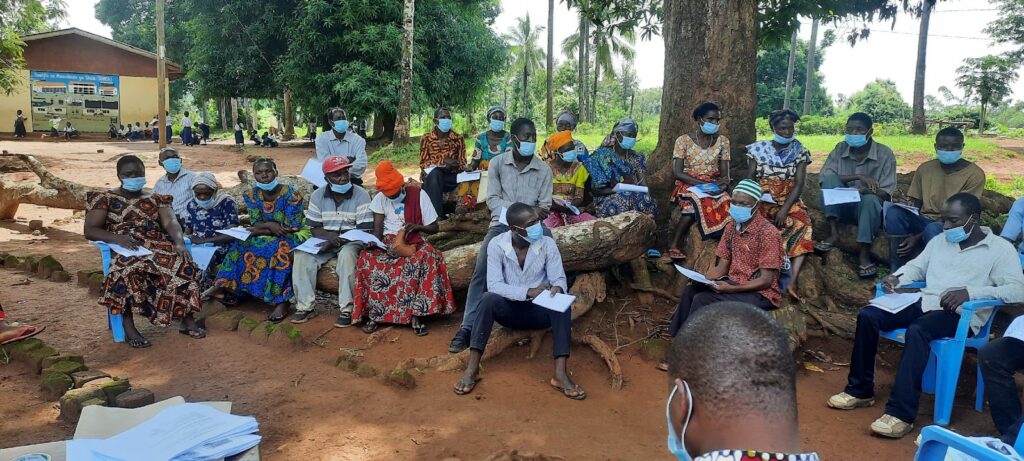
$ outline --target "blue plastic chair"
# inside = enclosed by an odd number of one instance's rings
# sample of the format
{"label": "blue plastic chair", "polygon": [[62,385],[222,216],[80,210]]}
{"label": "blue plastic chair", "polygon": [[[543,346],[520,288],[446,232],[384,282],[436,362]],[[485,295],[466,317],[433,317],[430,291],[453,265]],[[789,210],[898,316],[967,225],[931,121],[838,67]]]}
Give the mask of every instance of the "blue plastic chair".
{"label": "blue plastic chair", "polygon": [[[111,330],[114,342],[125,342],[125,332],[123,326],[123,314],[111,314],[108,308],[108,330]],[[112,256],[112,252],[107,242],[97,241],[92,242],[100,251],[104,276],[109,275],[111,260]],[[191,251],[191,242],[187,237],[185,240],[186,247]]]}
{"label": "blue plastic chair", "polygon": [[[944,426],[949,424],[964,352],[967,347],[976,351],[988,343],[991,327],[997,310],[1004,302],[994,299],[968,301],[961,306],[961,317],[954,337],[934,340],[930,343],[931,353],[922,381],[922,391],[935,395],[934,418],[936,424]],[[981,327],[976,335],[969,337],[971,321],[976,310],[992,307],[992,312],[987,322]],[[977,372],[976,395],[975,409],[982,412],[984,401],[984,384],[979,364]],[[882,332],[880,336],[902,344],[905,343],[906,328]],[[901,288],[924,288],[927,284],[916,281]],[[875,289],[878,296],[884,294],[880,283]]]}
{"label": "blue plastic chair", "polygon": [[[974,442],[963,436],[944,428],[932,425],[922,429],[921,434],[920,445],[915,456],[915,461],[944,461],[948,448],[953,448],[969,456],[981,461],[1004,461],[1008,459],[1005,455],[987,447]],[[1024,439],[1021,435],[1024,431],[1020,431],[1013,447],[1019,454],[1024,453]]]}

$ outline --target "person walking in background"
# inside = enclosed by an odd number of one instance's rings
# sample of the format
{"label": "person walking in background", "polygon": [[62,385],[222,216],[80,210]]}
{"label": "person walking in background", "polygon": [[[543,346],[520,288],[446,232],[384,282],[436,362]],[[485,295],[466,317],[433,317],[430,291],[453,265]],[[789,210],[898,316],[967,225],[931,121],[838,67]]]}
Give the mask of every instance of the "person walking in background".
{"label": "person walking in background", "polygon": [[317,134],[317,122],[313,121],[308,122],[308,127],[307,138],[311,141],[315,141]]}
{"label": "person walking in background", "polygon": [[243,147],[244,143],[244,131],[245,125],[240,121],[234,125],[234,139],[236,147]]}
{"label": "person walking in background", "polygon": [[22,138],[26,137],[27,133],[26,126],[26,118],[23,114],[22,110],[16,110],[16,117],[14,123],[14,134],[16,138]]}
{"label": "person walking in background", "polygon": [[210,135],[210,128],[206,121],[204,120],[198,123],[198,127],[200,131],[201,135],[202,144],[207,146]]}
{"label": "person walking in background", "polygon": [[184,111],[184,115],[181,120],[182,129],[181,130],[181,136],[183,145],[187,146],[191,146],[193,143],[193,139],[192,135],[193,129],[193,123],[189,115],[189,111]]}

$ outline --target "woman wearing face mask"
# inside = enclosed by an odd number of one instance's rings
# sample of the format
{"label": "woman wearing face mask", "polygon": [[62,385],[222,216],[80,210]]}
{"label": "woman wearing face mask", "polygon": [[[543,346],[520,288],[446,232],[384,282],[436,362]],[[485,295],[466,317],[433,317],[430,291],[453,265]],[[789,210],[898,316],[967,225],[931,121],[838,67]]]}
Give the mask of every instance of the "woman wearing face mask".
{"label": "woman wearing face mask", "polygon": [[214,282],[214,287],[207,292],[208,296],[220,298],[229,292],[239,296],[244,293],[275,307],[266,320],[277,323],[283,320],[293,295],[292,278],[293,249],[311,236],[311,231],[305,225],[303,210],[303,196],[291,186],[278,183],[276,163],[270,158],[262,158],[253,163],[253,173],[256,183],[243,196],[249,215],[251,235],[244,241],[232,240]]}
{"label": "woman wearing face mask", "polygon": [[637,140],[638,124],[630,118],[625,118],[616,124],[602,146],[583,162],[591,177],[594,193],[594,200],[597,216],[602,218],[616,215],[628,211],[637,211],[648,214],[655,215],[657,211],[657,204],[648,192],[614,192],[614,186],[620,183],[647,186],[646,177],[648,173],[644,154],[633,150]]}
{"label": "woman wearing face mask", "polygon": [[[719,134],[721,115],[719,107],[710,101],[698,106],[692,113],[697,128],[693,133],[680,136],[675,142],[673,161],[673,171],[676,181],[676,187],[672,194],[673,202],[679,205],[682,215],[669,250],[668,255],[675,260],[685,260],[685,255],[680,249],[691,226],[696,222],[701,236],[704,240],[718,237],[727,224],[730,199],[727,189],[731,181],[730,160],[730,142],[728,138]],[[692,186],[711,185],[718,191],[709,191],[702,197],[689,190]]]}
{"label": "woman wearing face mask", "polygon": [[552,172],[552,180],[553,184],[551,214],[543,221],[545,226],[549,228],[554,228],[576,223],[597,220],[594,216],[580,210],[592,202],[593,198],[590,189],[589,173],[578,159],[580,151],[572,137],[572,130],[562,130],[548,138],[545,144],[545,149],[551,152],[548,162]]}
{"label": "woman wearing face mask", "polygon": [[133,313],[144,315],[154,324],[167,325],[173,320],[181,320],[181,332],[198,339],[206,336],[205,332],[196,325],[192,315],[201,309],[198,280],[199,269],[192,261],[179,225],[171,208],[172,198],[143,190],[146,181],[144,163],[135,155],[127,155],[118,159],[116,169],[121,186],[105,192],[91,192],[87,194],[87,211],[84,228],[85,238],[92,241],[101,241],[131,249],[143,247],[154,253],[146,256],[131,257],[112,254],[109,273],[105,278],[99,303],[115,314],[121,314],[127,342],[133,348],[148,348],[152,344],[143,337],[134,324]]}
{"label": "woman wearing face mask", "polygon": [[[569,132],[570,136],[577,126],[577,117],[571,112],[567,110],[560,113],[556,116],[556,134],[565,132]],[[559,157],[558,147],[553,147],[549,146],[550,136],[549,140],[545,142],[541,150],[542,158],[546,161]],[[588,158],[589,153],[585,145],[579,140],[572,139],[573,145],[577,153],[577,160],[582,161]]]}
{"label": "woman wearing face mask", "polygon": [[361,253],[356,265],[353,322],[368,318],[362,330],[368,334],[377,330],[380,323],[411,325],[416,336],[425,336],[428,332],[422,318],[429,316],[449,314],[455,311],[454,298],[443,253],[432,246],[421,236],[438,232],[437,215],[426,193],[417,187],[405,184],[405,179],[389,161],[382,161],[375,170],[377,194],[371,202],[370,209],[374,217],[373,232],[389,249],[368,248]]}
{"label": "woman wearing face mask", "polygon": [[[453,124],[451,112],[447,109],[442,107],[437,109],[434,114],[434,128],[421,137],[420,148],[420,166],[422,173],[423,189],[428,195],[441,221],[447,217],[444,208],[444,194],[454,190],[460,185],[457,181],[458,173],[465,170],[467,165],[466,149],[462,136],[452,130]],[[460,197],[456,204],[456,208],[466,208],[464,197]]]}
{"label": "woman wearing face mask", "polygon": [[801,117],[788,108],[771,112],[769,122],[775,136],[769,141],[759,141],[747,146],[748,171],[752,172],[752,178],[758,181],[765,192],[770,195],[774,203],[762,202],[759,211],[781,231],[787,254],[791,262],[791,272],[785,294],[799,301],[797,282],[801,266],[805,255],[814,251],[814,242],[812,238],[812,223],[800,198],[806,178],[806,168],[811,162],[810,152],[795,137],[795,124]]}
{"label": "woman wearing face mask", "polygon": [[213,281],[230,245],[235,240],[231,237],[215,231],[237,227],[239,224],[238,209],[234,200],[229,195],[219,192],[220,186],[212,173],[208,172],[196,173],[190,184],[195,197],[186,205],[186,212],[188,219],[189,237],[193,245],[199,245],[210,244],[215,245],[217,249],[202,276],[201,287],[203,291],[212,287]]}
{"label": "woman wearing face mask", "polygon": [[[487,111],[488,129],[477,135],[474,141],[474,149],[472,153],[472,160],[466,171],[487,170],[491,159],[503,153],[509,148],[511,135],[506,129],[507,111],[502,106],[493,106]],[[465,197],[465,206],[470,209],[476,206],[476,200],[479,195],[480,180],[461,183],[456,194]]]}

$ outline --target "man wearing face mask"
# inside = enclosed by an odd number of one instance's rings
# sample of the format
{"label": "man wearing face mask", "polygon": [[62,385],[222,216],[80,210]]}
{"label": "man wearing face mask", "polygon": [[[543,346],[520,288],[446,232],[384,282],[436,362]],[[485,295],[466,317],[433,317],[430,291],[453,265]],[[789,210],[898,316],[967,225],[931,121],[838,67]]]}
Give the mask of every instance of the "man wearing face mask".
{"label": "man wearing face mask", "polygon": [[859,277],[872,279],[877,273],[877,266],[872,262],[870,250],[876,234],[881,228],[882,204],[890,199],[896,188],[896,159],[891,149],[873,139],[873,121],[866,113],[858,112],[850,116],[846,124],[846,133],[844,141],[837,144],[825,162],[820,175],[820,185],[822,189],[855,188],[859,190],[860,202],[823,206],[831,233],[826,239],[815,244],[815,249],[819,251],[831,251],[839,241],[838,222],[857,224],[857,241],[859,248]]}
{"label": "man wearing face mask", "polygon": [[945,200],[960,192],[970,193],[980,198],[984,190],[985,173],[979,166],[962,158],[962,152],[965,145],[963,133],[953,127],[946,127],[938,132],[935,143],[936,159],[921,164],[914,175],[904,204],[920,209],[918,214],[896,206],[885,207],[884,228],[890,239],[890,251],[891,269],[895,271],[920,248],[942,232],[942,225],[939,220]]}
{"label": "man wearing face mask", "polygon": [[172,206],[174,213],[183,224],[187,224],[185,219],[188,215],[186,206],[194,199],[194,193],[192,189],[192,182],[194,178],[193,172],[184,168],[178,152],[172,148],[165,148],[160,151],[159,158],[159,163],[164,169],[166,173],[157,180],[153,189],[154,193],[173,197]]}
{"label": "man wearing face mask", "polygon": [[[468,290],[463,321],[451,342],[449,350],[454,354],[469,347],[470,336],[477,317],[477,309],[487,288],[487,261],[490,241],[509,230],[508,225],[501,220],[502,213],[515,203],[523,203],[533,207],[543,220],[550,214],[553,186],[551,168],[535,155],[537,134],[534,123],[525,117],[514,121],[511,128],[511,141],[507,151],[491,160],[489,168],[487,204],[491,212],[490,227],[481,245],[473,275]],[[550,237],[550,230],[543,228],[542,232]]]}
{"label": "man wearing face mask", "polygon": [[312,194],[305,214],[307,226],[311,228],[313,236],[324,240],[318,254],[295,251],[295,266],[292,273],[293,285],[296,297],[296,311],[291,318],[292,323],[304,323],[315,315],[314,304],[318,269],[337,255],[336,272],[339,278],[338,301],[340,312],[334,326],[340,328],[349,327],[352,323],[356,263],[363,246],[360,242],[352,242],[341,238],[340,234],[353,229],[372,230],[373,216],[370,210],[371,197],[363,188],[352,184],[349,172],[352,166],[345,157],[327,157],[321,166],[328,186],[319,188]]}
{"label": "man wearing face mask", "polygon": [[[885,292],[893,292],[897,287],[913,282],[926,281],[921,300],[895,314],[872,306],[864,307],[858,316],[848,382],[845,391],[830,398],[827,404],[833,408],[847,410],[874,405],[874,361],[878,346],[879,332],[906,328],[905,344],[892,390],[883,415],[870,426],[871,431],[884,437],[899,438],[910,432],[917,414],[923,374],[930,356],[930,341],[955,335],[960,318],[959,310],[962,304],[971,300],[995,298],[1007,303],[1024,302],[1024,274],[1019,260],[1011,244],[980,224],[981,206],[979,199],[970,193],[960,192],[947,199],[942,213],[943,237],[930,241],[920,255],[883,280]],[[971,329],[976,333],[992,313],[990,308],[976,310],[971,321]]]}
{"label": "man wearing face mask", "polygon": [[351,183],[362,186],[362,176],[368,166],[368,160],[366,152],[366,140],[350,129],[347,113],[339,108],[331,108],[326,115],[330,129],[318,135],[315,141],[316,158],[322,163],[326,158],[333,156],[345,157],[351,166],[350,171]]}
{"label": "man wearing face mask", "polygon": [[521,203],[513,203],[507,209],[507,220],[511,229],[489,241],[487,255],[487,280],[488,292],[482,298],[473,329],[468,365],[463,377],[455,384],[454,391],[458,396],[472,392],[479,380],[479,364],[491,333],[494,322],[511,329],[529,330],[551,328],[553,339],[554,374],[549,384],[568,398],[582,401],[586,396],[584,390],[572,381],[567,370],[567,360],[570,352],[571,334],[571,309],[559,312],[539,306],[530,301],[540,296],[553,296],[567,291],[567,283],[560,254],[554,239],[543,235],[541,217],[535,207]]}
{"label": "man wearing face mask", "polygon": [[670,453],[681,461],[760,461],[764,460],[819,461],[817,453],[801,453],[796,395],[796,370],[785,332],[776,322],[763,312],[747,304],[738,302],[721,302],[695,314],[674,340],[668,357],[670,393],[665,408],[668,429],[667,444]]}
{"label": "man wearing face mask", "polygon": [[[705,276],[715,282],[711,285],[693,283],[684,289],[668,330],[668,334],[674,337],[694,313],[712,304],[725,301],[743,302],[765,310],[773,310],[780,306],[781,292],[778,277],[783,264],[784,254],[780,231],[760,213],[755,212],[763,191],[758,183],[745,178],[734,188],[729,211],[733,221],[726,226],[716,252],[718,262]],[[664,371],[668,368],[663,362],[658,368]]]}

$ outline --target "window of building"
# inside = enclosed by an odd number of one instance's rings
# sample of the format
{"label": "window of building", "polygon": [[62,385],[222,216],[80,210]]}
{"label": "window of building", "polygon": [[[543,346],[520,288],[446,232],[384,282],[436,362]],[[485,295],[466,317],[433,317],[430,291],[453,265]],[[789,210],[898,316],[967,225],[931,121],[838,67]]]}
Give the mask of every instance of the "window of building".
{"label": "window of building", "polygon": [[72,92],[75,94],[80,94],[91,95],[96,93],[96,88],[94,84],[72,82]]}

